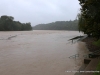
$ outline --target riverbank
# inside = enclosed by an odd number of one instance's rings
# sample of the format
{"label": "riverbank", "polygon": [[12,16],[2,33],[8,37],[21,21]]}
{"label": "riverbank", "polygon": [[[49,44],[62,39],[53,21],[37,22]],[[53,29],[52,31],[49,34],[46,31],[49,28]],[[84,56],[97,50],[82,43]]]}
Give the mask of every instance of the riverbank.
{"label": "riverbank", "polygon": [[[84,59],[84,62],[90,61],[89,62],[86,67],[85,67],[83,71],[90,71],[90,72],[95,71],[94,73],[79,73],[82,75],[98,75],[100,74],[95,72],[100,70],[97,68],[99,68],[98,64],[99,64],[100,59],[95,58],[91,58],[91,60],[89,57],[88,59]],[[82,41],[86,43],[86,46],[90,52],[94,52],[98,50],[100,50],[100,47],[97,46],[93,44],[96,40],[95,38],[91,37],[86,37],[86,38],[82,40]],[[86,63],[83,64],[86,65]],[[99,52],[98,54],[100,54]],[[92,70],[93,71],[91,71],[91,70]],[[76,74],[77,74],[77,73],[76,72]]]}
{"label": "riverbank", "polygon": [[81,41],[85,42],[87,47],[90,52],[93,52],[100,49],[100,47],[94,45],[93,42],[97,39],[90,37],[88,37],[84,39]]}

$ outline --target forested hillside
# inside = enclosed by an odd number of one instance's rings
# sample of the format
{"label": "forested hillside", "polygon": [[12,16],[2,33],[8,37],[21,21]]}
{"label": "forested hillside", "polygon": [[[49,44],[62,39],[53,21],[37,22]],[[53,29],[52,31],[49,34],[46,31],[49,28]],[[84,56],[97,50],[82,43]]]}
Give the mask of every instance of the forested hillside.
{"label": "forested hillside", "polygon": [[33,30],[78,30],[78,20],[73,20],[75,21],[58,21],[46,24],[40,24],[33,27]]}
{"label": "forested hillside", "polygon": [[28,30],[32,30],[31,23],[22,23],[18,21],[14,21],[14,17],[10,16],[9,16],[3,15],[5,16],[1,16],[0,19],[0,31],[19,31]]}

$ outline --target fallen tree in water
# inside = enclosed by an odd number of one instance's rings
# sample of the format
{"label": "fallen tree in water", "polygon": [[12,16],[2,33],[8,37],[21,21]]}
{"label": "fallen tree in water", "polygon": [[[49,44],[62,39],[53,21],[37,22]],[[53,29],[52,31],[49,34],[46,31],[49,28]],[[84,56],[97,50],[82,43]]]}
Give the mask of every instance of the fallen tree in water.
{"label": "fallen tree in water", "polygon": [[[80,41],[81,41],[87,37],[87,35],[81,36],[82,35],[78,36],[77,36],[68,40],[68,41],[72,41],[72,43],[74,43]],[[74,41],[76,42],[73,42]]]}
{"label": "fallen tree in water", "polygon": [[85,36],[77,36],[75,37],[68,40],[75,40],[83,37]]}

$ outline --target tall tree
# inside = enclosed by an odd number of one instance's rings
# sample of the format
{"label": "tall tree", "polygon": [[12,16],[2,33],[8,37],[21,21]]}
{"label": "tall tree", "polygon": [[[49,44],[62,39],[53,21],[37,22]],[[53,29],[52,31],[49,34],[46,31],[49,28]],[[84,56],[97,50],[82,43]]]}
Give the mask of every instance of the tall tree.
{"label": "tall tree", "polygon": [[13,24],[13,20],[14,18],[10,16],[4,16],[6,15],[2,16],[1,15],[0,22],[0,26],[2,26],[0,29],[3,30],[9,30],[7,31],[12,30],[13,30],[13,26],[12,28]]}
{"label": "tall tree", "polygon": [[12,31],[25,30],[32,30],[31,23],[21,23],[18,21],[14,21],[14,17],[10,16],[8,16],[4,15],[0,17],[0,31]]}
{"label": "tall tree", "polygon": [[[81,7],[81,12],[82,20],[83,18],[85,23],[83,28],[85,31],[84,30],[85,33],[90,35],[90,34],[95,37],[99,39],[100,37],[100,33],[99,35],[100,29],[100,20],[99,22],[100,18],[100,15],[99,17],[100,11],[100,0],[79,0]],[[81,25],[81,24],[80,23],[80,25]]]}

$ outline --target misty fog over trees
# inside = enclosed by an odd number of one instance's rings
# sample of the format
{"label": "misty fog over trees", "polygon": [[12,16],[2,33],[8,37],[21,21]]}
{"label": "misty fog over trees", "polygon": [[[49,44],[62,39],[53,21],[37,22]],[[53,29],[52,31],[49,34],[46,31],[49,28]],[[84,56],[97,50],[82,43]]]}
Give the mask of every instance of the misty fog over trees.
{"label": "misty fog over trees", "polygon": [[[14,17],[10,16],[8,16],[4,15],[0,17],[0,31],[19,31],[32,30],[32,28],[31,23],[22,23],[18,21],[14,21]],[[78,30],[78,20],[77,19],[72,21],[71,20],[69,21],[58,21],[46,24],[39,24],[33,27],[33,30]]]}
{"label": "misty fog over trees", "polygon": [[18,21],[14,21],[14,17],[10,16],[8,16],[4,15],[0,17],[0,31],[21,31],[28,30],[32,30],[31,23],[22,23]]}
{"label": "misty fog over trees", "polygon": [[33,30],[78,30],[78,20],[77,19],[73,21],[69,20],[71,21],[58,21],[46,24],[39,24],[33,27]]}

